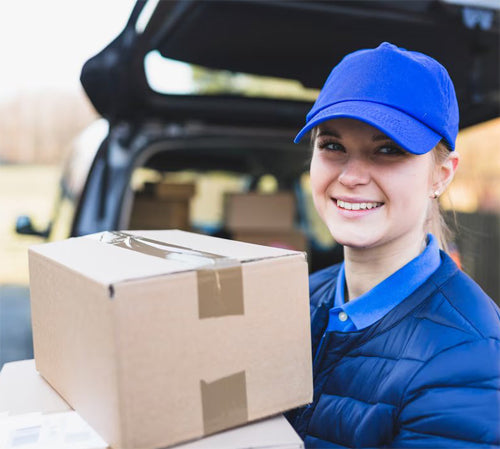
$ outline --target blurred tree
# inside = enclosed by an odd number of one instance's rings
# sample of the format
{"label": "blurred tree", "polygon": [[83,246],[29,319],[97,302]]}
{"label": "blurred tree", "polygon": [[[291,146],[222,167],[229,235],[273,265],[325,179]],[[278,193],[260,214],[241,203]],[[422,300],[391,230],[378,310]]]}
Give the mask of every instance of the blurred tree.
{"label": "blurred tree", "polygon": [[19,94],[0,103],[0,161],[12,163],[40,163],[49,164],[58,163],[64,159],[68,147],[71,141],[77,134],[98,117],[97,114],[81,91],[63,91],[51,89],[44,89]]}
{"label": "blurred tree", "polygon": [[222,93],[227,94],[257,97],[263,97],[314,101],[318,94],[318,90],[304,88],[302,84],[295,80],[291,80],[240,73],[234,73],[229,71],[208,69],[204,67],[196,66],[192,66],[192,77],[195,87],[196,94],[218,94]]}

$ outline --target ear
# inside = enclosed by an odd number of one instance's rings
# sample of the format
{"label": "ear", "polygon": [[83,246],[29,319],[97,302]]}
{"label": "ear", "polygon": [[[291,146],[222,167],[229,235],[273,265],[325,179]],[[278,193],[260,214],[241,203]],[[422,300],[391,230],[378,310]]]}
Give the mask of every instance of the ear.
{"label": "ear", "polygon": [[447,159],[436,167],[433,185],[433,191],[438,192],[439,195],[444,192],[453,179],[456,169],[457,169],[460,157],[457,151],[451,151]]}

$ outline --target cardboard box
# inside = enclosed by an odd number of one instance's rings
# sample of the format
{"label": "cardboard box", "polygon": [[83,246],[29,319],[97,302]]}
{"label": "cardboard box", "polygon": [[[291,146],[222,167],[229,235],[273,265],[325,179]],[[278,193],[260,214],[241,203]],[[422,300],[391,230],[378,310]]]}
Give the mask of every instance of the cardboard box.
{"label": "cardboard box", "polygon": [[174,230],[104,233],[34,246],[29,251],[30,281],[35,359],[38,371],[81,416],[114,448],[157,448],[193,439],[281,412],[312,401],[312,382],[307,265],[303,253],[242,243]]}
{"label": "cardboard box", "polygon": [[225,226],[235,240],[262,245],[301,251],[307,251],[307,239],[304,233],[294,227],[295,211],[295,199],[292,192],[281,192],[270,194],[252,193],[227,194],[225,201]]}
{"label": "cardboard box", "polygon": [[233,233],[232,237],[236,240],[256,244],[299,251],[307,251],[307,239],[303,232],[293,229],[286,229],[288,230],[270,231],[238,231]]}
{"label": "cardboard box", "polygon": [[247,232],[259,230],[274,231],[293,228],[295,216],[295,200],[292,192],[279,192],[270,194],[252,193],[231,193],[226,195],[225,200],[225,225],[227,229],[234,232],[239,231],[245,231]]}
{"label": "cardboard box", "polygon": [[134,200],[128,229],[175,229],[190,230],[190,199],[195,195],[195,185],[192,183],[174,183],[162,182],[160,183],[146,183],[143,190],[135,193]]}
{"label": "cardboard box", "polygon": [[190,220],[189,203],[185,201],[162,201],[143,193],[136,193],[133,208],[128,228],[132,230],[143,229],[147,230],[160,229],[176,229],[189,230],[190,226]]}
{"label": "cardboard box", "polygon": [[[67,449],[105,449],[109,447],[51,387],[36,371],[34,360],[6,363],[0,373],[0,447],[8,449],[27,446],[21,444],[21,440],[32,449],[62,448]],[[177,446],[174,449],[241,449],[256,448],[303,449],[303,442],[283,416],[280,415]]]}
{"label": "cardboard box", "polygon": [[194,183],[181,183],[167,182],[162,182],[156,183],[146,182],[144,185],[144,191],[158,198],[165,200],[189,200],[196,194],[196,187]]}

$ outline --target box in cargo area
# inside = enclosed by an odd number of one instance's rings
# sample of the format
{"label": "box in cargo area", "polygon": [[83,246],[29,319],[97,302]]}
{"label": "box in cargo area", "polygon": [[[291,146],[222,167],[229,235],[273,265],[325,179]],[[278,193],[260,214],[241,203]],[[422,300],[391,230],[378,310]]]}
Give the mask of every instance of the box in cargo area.
{"label": "box in cargo area", "polygon": [[308,403],[312,398],[312,373],[310,343],[307,265],[302,253],[221,239],[176,230],[164,231],[108,232],[35,246],[29,252],[31,300],[35,358],[38,371],[81,416],[114,448],[158,448],[210,434]]}
{"label": "box in cargo area", "polygon": [[265,194],[253,192],[248,193],[230,193],[225,195],[225,227],[232,232],[239,231],[252,231],[259,230],[274,231],[293,228],[295,216],[295,199],[292,192],[281,192]]}
{"label": "box in cargo area", "polygon": [[307,236],[300,230],[294,227],[294,222],[296,210],[295,205],[295,198],[293,192],[282,192],[268,194],[255,192],[245,193],[235,193],[227,194],[225,198],[225,227],[229,232],[232,238],[239,241],[299,251],[308,251]]}
{"label": "box in cargo area", "polygon": [[195,185],[192,183],[183,183],[162,182],[158,183],[145,183],[143,190],[141,190],[135,193],[132,210],[130,218],[129,229],[178,229],[189,230],[190,226],[190,201],[195,193]]}

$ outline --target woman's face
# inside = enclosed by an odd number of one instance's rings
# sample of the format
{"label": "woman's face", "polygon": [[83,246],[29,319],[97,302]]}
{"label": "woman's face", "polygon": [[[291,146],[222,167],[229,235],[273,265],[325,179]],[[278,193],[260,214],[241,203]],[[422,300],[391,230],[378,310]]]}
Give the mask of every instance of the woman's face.
{"label": "woman's face", "polygon": [[424,240],[424,225],[430,200],[433,190],[433,170],[434,164],[431,152],[421,155],[414,155],[403,150],[379,130],[361,121],[350,119],[336,119],[321,123],[318,127],[310,170],[312,193],[315,206],[336,241],[344,245],[355,248],[372,248],[415,238]]}

